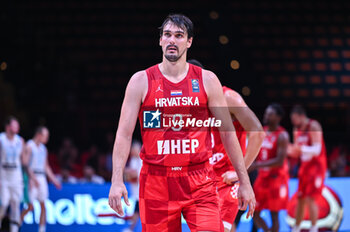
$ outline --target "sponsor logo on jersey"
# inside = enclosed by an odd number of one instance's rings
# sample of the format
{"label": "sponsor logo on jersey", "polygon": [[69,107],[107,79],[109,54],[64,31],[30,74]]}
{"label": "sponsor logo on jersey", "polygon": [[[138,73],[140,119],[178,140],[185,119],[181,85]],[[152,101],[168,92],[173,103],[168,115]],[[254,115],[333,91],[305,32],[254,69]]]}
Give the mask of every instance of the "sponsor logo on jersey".
{"label": "sponsor logo on jersey", "polygon": [[157,147],[158,155],[177,154],[192,154],[196,153],[196,149],[199,145],[199,141],[196,139],[182,139],[184,140],[178,139],[180,140],[158,140],[157,143]]}
{"label": "sponsor logo on jersey", "polygon": [[192,86],[192,92],[200,92],[199,85],[199,80],[197,79],[193,79],[191,80]]}
{"label": "sponsor logo on jersey", "polygon": [[212,165],[216,164],[218,162],[223,158],[224,158],[224,154],[222,153],[217,153],[213,154],[213,156],[209,158],[209,163]]}
{"label": "sponsor logo on jersey", "polygon": [[262,145],[261,146],[262,148],[271,149],[273,148],[273,143],[269,141],[269,140],[265,138],[263,141]]}
{"label": "sponsor logo on jersey", "polygon": [[144,111],[143,114],[143,127],[146,128],[160,128],[161,126],[161,113],[157,108],[157,111]]}
{"label": "sponsor logo on jersey", "polygon": [[297,135],[296,142],[300,145],[307,144],[309,140],[309,137],[306,135],[299,135],[298,137]]}
{"label": "sponsor logo on jersey", "polygon": [[[172,97],[168,98],[155,98],[155,107],[165,107],[182,106],[199,106],[199,101],[198,97]],[[182,92],[181,93],[182,95]]]}
{"label": "sponsor logo on jersey", "polygon": [[181,96],[182,94],[182,90],[171,90],[170,95],[173,96]]}
{"label": "sponsor logo on jersey", "polygon": [[171,118],[167,118],[163,117],[163,127],[166,127],[164,128],[170,127],[174,129],[177,128],[179,130],[184,127],[188,128],[192,127],[193,128],[198,128],[205,127],[203,128],[216,127],[220,127],[221,125],[221,120],[218,120],[213,117],[209,117],[208,119],[204,120],[194,118],[190,118],[182,119],[181,115],[173,115],[175,116]]}

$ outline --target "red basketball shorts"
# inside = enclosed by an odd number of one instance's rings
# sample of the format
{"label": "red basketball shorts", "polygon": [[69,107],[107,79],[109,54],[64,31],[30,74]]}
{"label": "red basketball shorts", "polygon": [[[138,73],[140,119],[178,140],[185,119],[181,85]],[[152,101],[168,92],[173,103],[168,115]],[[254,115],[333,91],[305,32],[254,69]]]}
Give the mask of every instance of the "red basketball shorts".
{"label": "red basketball shorts", "polygon": [[288,203],[288,177],[284,176],[273,176],[275,177],[266,176],[264,177],[259,174],[254,184],[254,189],[256,200],[256,211],[260,211],[266,209],[274,212],[279,211],[286,208]]}
{"label": "red basketball shorts", "polygon": [[238,193],[239,183],[234,184],[232,185],[228,185],[222,181],[217,183],[219,199],[220,214],[223,222],[224,228],[231,230],[232,226],[238,212]]}
{"label": "red basketball shorts", "polygon": [[299,183],[298,188],[298,198],[311,197],[313,198],[321,196],[325,178],[325,171],[324,171],[316,164],[311,164],[313,165],[308,165],[307,167],[300,169],[300,170],[298,174]]}
{"label": "red basketball shorts", "polygon": [[140,215],[142,227],[142,231],[153,232],[157,231],[168,232],[174,232],[181,231],[181,213],[192,231],[223,231],[223,228],[218,208],[218,198],[216,192],[215,175],[208,163],[195,165],[186,167],[168,167],[151,165],[144,163],[140,175]]}

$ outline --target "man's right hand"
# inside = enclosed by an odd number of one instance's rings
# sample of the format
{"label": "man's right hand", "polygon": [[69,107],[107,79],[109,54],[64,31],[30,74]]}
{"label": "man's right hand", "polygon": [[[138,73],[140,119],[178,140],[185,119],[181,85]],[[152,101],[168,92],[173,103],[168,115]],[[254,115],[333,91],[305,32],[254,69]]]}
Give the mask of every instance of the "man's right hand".
{"label": "man's right hand", "polygon": [[129,207],[130,205],[130,204],[128,200],[128,193],[124,184],[124,183],[120,182],[122,183],[112,183],[109,194],[109,203],[110,207],[119,215],[124,217],[124,213],[121,202],[121,197],[124,197],[124,201]]}
{"label": "man's right hand", "polygon": [[221,177],[223,178],[223,182],[224,182],[229,185],[231,185],[239,180],[236,172],[234,171],[226,171]]}
{"label": "man's right hand", "polygon": [[246,210],[248,206],[249,208],[249,210],[246,217],[248,219],[250,215],[253,218],[254,213],[256,205],[256,201],[255,197],[254,192],[250,184],[241,184],[238,190],[238,199],[239,209],[242,210]]}

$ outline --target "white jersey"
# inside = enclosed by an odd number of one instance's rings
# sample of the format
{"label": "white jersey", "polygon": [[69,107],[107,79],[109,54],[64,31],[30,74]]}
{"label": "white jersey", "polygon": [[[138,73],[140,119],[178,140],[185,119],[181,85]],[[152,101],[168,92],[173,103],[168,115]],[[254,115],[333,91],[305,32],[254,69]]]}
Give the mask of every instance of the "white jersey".
{"label": "white jersey", "polygon": [[29,167],[34,173],[35,174],[45,174],[46,161],[47,157],[47,150],[45,145],[41,143],[38,146],[33,140],[29,140],[27,143],[31,150],[31,154],[30,158]]}
{"label": "white jersey", "polygon": [[21,163],[21,154],[23,147],[23,141],[20,136],[16,134],[12,140],[9,140],[4,132],[0,134],[0,182],[6,182],[11,183],[15,185],[23,181]]}

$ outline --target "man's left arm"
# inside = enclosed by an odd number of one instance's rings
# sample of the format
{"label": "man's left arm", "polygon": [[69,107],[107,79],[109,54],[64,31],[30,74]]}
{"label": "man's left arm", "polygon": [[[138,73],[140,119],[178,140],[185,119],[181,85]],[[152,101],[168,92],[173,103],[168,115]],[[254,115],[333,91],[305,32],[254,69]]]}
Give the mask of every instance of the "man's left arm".
{"label": "man's left arm", "polygon": [[260,122],[254,113],[246,104],[243,99],[237,92],[229,91],[225,96],[226,101],[228,105],[230,113],[234,115],[234,116],[239,122],[247,133],[248,138],[248,142],[244,159],[247,170],[256,158],[260,150],[263,140],[265,137],[265,133]]}

